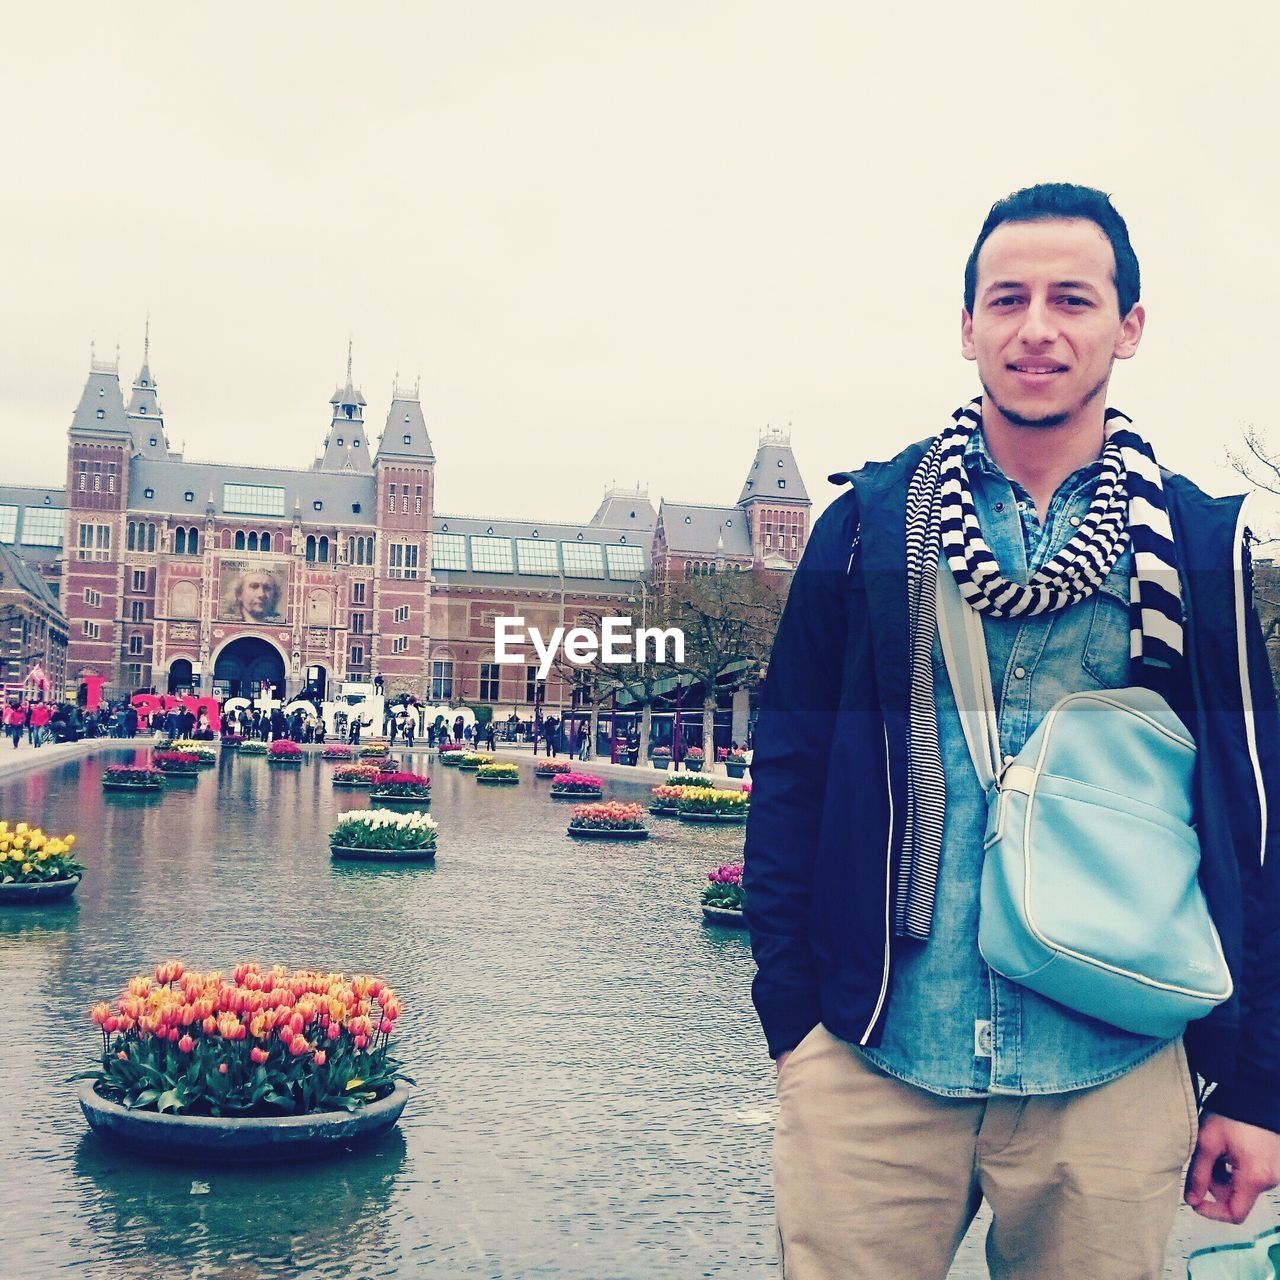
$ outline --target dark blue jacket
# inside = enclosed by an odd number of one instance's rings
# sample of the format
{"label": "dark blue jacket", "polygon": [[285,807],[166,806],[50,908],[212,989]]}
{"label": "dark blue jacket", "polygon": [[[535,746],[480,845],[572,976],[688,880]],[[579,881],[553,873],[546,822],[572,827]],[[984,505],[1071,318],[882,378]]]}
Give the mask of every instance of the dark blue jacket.
{"label": "dark blue jacket", "polygon": [[[794,578],[773,649],[755,737],[752,803],[745,848],[746,916],[758,969],[752,992],[772,1056],[794,1047],[817,1022],[853,1044],[877,1045],[891,992],[894,951],[918,943],[891,938],[890,913],[906,808],[909,637],[906,588],[905,502],[908,479],[928,443],[923,441],[887,462],[830,477],[854,485],[817,520]],[[1264,642],[1252,603],[1240,497],[1212,499],[1180,475],[1165,475],[1166,494],[1181,564],[1186,615],[1186,681],[1173,702],[1198,743],[1197,823],[1202,849],[1200,878],[1235,983],[1233,997],[1187,1029],[1185,1039],[1192,1068],[1217,1087],[1207,1107],[1228,1116],[1280,1132],[1280,722]]]}

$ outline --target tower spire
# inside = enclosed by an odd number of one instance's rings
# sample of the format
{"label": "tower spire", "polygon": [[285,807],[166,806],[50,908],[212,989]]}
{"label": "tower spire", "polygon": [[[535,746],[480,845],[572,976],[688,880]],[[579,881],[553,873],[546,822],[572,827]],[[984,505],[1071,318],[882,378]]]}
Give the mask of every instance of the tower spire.
{"label": "tower spire", "polygon": [[149,365],[149,309],[145,318],[144,334],[144,365]]}
{"label": "tower spire", "polygon": [[349,337],[346,385],[348,387],[352,387],[352,367],[353,345],[353,338]]}

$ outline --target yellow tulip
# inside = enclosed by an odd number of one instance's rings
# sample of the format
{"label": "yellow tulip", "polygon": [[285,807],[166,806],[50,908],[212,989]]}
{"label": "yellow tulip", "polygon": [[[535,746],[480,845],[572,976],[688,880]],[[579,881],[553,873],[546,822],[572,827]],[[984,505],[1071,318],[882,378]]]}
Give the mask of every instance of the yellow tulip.
{"label": "yellow tulip", "polygon": [[22,863],[22,872],[25,874],[29,874],[33,871],[33,866],[30,862]]}
{"label": "yellow tulip", "polygon": [[15,831],[19,836],[24,834],[29,830],[27,822],[19,822],[15,828]]}
{"label": "yellow tulip", "polygon": [[74,834],[68,834],[65,838],[65,842],[68,847],[70,847],[74,845],[76,838]]}

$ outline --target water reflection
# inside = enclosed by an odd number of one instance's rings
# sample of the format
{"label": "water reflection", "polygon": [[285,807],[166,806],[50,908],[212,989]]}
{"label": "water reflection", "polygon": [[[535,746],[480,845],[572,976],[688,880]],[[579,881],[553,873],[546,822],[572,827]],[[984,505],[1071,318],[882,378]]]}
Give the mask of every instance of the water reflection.
{"label": "water reflection", "polygon": [[[128,749],[0,784],[0,814],[38,819],[47,830],[74,831],[87,873],[73,901],[32,914],[0,910],[0,988],[22,1036],[0,1037],[0,1097],[24,1101],[0,1111],[0,1164],[9,1174],[0,1205],[0,1278],[16,1257],[24,1280],[73,1274],[92,1280],[258,1280],[280,1276],[467,1276],[580,1280],[714,1275],[749,1280],[772,1274],[773,1235],[768,1181],[772,1075],[748,996],[752,965],[745,936],[704,927],[697,898],[707,870],[741,854],[742,828],[698,830],[651,821],[652,839],[637,845],[581,845],[564,835],[570,812],[532,784],[526,763],[521,787],[489,789],[449,770],[435,770],[432,813],[440,827],[437,862],[404,866],[331,861],[327,839],[341,811],[370,808],[367,792],[332,789],[330,764],[277,771],[261,759],[230,757],[156,801],[101,792],[101,770]],[[202,1173],[112,1151],[91,1137],[64,1081],[93,1065],[96,1048],[86,1009],[171,954],[201,967],[229,969],[240,958],[383,973],[406,1000],[399,1054],[418,1085],[388,1146],[349,1162]],[[651,779],[608,784],[608,797],[646,801]],[[192,1182],[209,1182],[210,1194],[191,1196]]]}
{"label": "water reflection", "polygon": [[350,1154],[283,1167],[265,1178],[262,1170],[190,1161],[158,1175],[155,1162],[112,1147],[90,1132],[76,1144],[73,1169],[81,1216],[106,1258],[121,1267],[144,1255],[155,1277],[209,1275],[256,1277],[311,1275],[385,1275],[388,1270],[387,1209],[408,1158],[404,1134],[394,1130]]}

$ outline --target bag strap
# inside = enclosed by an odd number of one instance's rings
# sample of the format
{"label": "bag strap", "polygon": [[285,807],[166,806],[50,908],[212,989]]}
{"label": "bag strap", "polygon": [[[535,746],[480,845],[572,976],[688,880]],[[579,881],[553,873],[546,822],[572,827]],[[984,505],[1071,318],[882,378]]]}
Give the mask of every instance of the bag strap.
{"label": "bag strap", "polygon": [[937,618],[942,651],[953,691],[961,725],[980,784],[988,793],[996,786],[1001,770],[998,725],[984,632],[980,615],[963,600],[953,574],[945,558],[940,555],[937,578]]}

